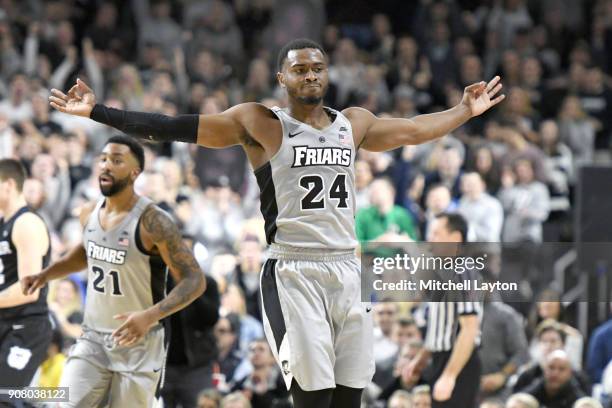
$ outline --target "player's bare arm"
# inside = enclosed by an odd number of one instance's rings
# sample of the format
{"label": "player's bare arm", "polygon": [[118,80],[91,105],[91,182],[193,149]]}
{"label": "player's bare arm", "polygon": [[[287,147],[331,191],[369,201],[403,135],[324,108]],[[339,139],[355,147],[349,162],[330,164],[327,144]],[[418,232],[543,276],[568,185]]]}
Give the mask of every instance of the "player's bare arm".
{"label": "player's bare arm", "polygon": [[[18,256],[18,273],[20,280],[40,273],[43,265],[43,258],[48,249],[50,244],[46,227],[41,218],[32,213],[25,213],[16,220],[12,233],[12,237]],[[39,295],[38,289],[26,294],[22,292],[20,283],[17,282],[12,285],[0,293],[0,308],[12,307],[36,301]]]}
{"label": "player's bare arm", "polygon": [[388,151],[406,145],[415,145],[430,141],[445,135],[463,124],[473,117],[480,115],[503,100],[505,95],[498,95],[502,88],[500,77],[497,76],[487,83],[482,82],[471,85],[465,88],[462,100],[458,105],[450,109],[438,113],[420,115],[410,119],[396,118],[379,118],[363,108],[348,108],[343,112],[352,123],[356,144],[368,151]]}
{"label": "player's bare arm", "polygon": [[49,100],[52,107],[64,113],[90,118],[118,129],[127,134],[154,141],[178,141],[192,143],[211,148],[221,148],[236,145],[242,145],[254,169],[266,163],[271,156],[278,150],[281,142],[281,128],[273,113],[266,107],[258,103],[245,103],[237,105],[219,114],[203,115],[180,115],[173,117],[155,113],[136,112],[113,109],[97,104],[93,91],[81,80],[77,78],[77,83],[65,94],[59,90],[53,88]]}
{"label": "player's bare arm", "polygon": [[112,333],[118,344],[128,346],[140,340],[156,322],[186,307],[203,293],[205,289],[205,281],[203,273],[189,248],[184,242],[177,226],[164,211],[151,204],[142,215],[140,233],[143,244],[146,249],[159,254],[168,267],[173,278],[177,284],[164,299],[148,310],[120,315],[115,318],[126,321]]}
{"label": "player's bare arm", "polygon": [[[39,273],[23,277],[20,282],[23,294],[27,295],[31,295],[41,288],[51,280],[60,279],[72,273],[78,272],[87,268],[87,258],[85,248],[80,243],[74,247],[66,254],[56,262],[50,265]],[[84,227],[89,217],[95,206],[95,202],[83,204],[79,216],[80,224]]]}

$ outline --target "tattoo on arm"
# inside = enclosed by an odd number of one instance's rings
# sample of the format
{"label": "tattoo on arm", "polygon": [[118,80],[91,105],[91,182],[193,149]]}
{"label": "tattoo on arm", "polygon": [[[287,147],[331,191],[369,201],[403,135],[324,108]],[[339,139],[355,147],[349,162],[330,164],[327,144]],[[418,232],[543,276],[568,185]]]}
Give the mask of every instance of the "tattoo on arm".
{"label": "tattoo on arm", "polygon": [[202,272],[191,251],[183,241],[177,226],[166,213],[154,206],[150,206],[143,214],[141,224],[148,233],[159,250],[168,267],[180,275],[180,279],[166,298],[159,303],[159,307],[164,317],[181,309],[191,302],[201,286]]}

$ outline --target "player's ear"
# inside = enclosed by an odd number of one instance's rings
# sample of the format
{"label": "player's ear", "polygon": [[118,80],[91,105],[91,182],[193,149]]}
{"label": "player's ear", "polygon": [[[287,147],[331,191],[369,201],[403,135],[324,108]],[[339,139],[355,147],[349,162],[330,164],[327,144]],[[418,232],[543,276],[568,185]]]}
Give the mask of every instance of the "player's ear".
{"label": "player's ear", "polygon": [[277,80],[279,84],[282,88],[286,88],[286,86],[284,82],[284,74],[281,72],[277,72],[276,77],[277,75]]}

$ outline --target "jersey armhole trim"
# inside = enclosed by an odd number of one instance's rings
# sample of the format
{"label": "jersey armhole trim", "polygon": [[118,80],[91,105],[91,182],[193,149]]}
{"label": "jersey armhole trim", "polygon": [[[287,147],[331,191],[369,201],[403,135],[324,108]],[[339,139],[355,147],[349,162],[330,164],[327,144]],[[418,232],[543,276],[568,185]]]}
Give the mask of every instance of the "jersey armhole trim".
{"label": "jersey armhole trim", "polygon": [[143,254],[147,256],[152,257],[158,256],[159,255],[150,252],[145,249],[141,239],[140,233],[140,229],[141,219],[139,218],[136,225],[135,230],[135,241],[137,249]]}

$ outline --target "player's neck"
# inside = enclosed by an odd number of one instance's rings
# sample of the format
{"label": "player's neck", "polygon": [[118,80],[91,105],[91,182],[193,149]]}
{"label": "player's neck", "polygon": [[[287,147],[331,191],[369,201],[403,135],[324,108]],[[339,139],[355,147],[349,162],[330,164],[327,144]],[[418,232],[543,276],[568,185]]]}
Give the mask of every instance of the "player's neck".
{"label": "player's neck", "polygon": [[3,219],[6,220],[10,219],[18,210],[27,205],[24,197],[20,194],[10,201],[7,206],[3,209],[2,214]]}
{"label": "player's neck", "polygon": [[321,129],[329,125],[331,121],[323,108],[322,102],[316,105],[308,105],[290,100],[289,105],[289,115],[299,121],[307,124],[315,128]]}
{"label": "player's neck", "polygon": [[106,197],[105,206],[105,211],[108,213],[118,213],[131,210],[131,209],[139,198],[133,189],[134,188],[127,187],[122,191],[117,193],[112,196]]}

